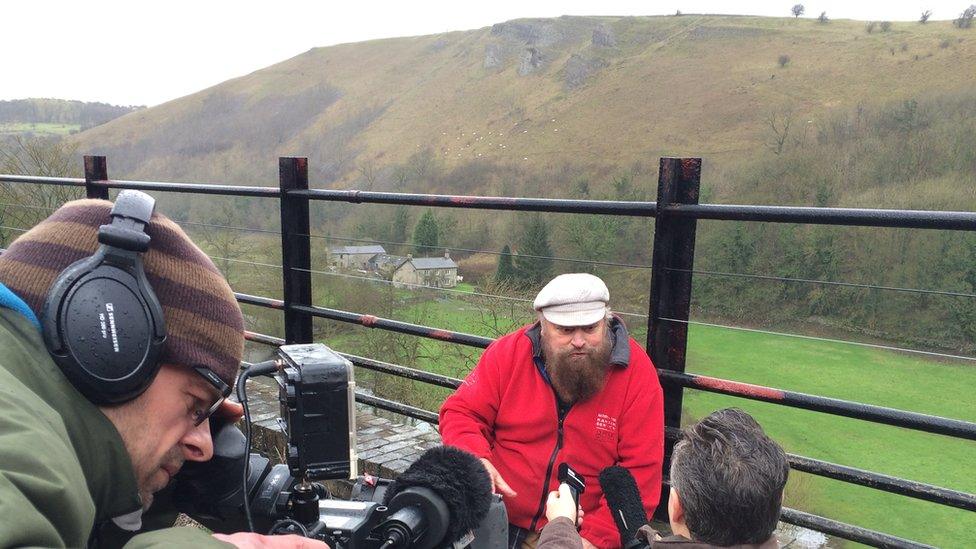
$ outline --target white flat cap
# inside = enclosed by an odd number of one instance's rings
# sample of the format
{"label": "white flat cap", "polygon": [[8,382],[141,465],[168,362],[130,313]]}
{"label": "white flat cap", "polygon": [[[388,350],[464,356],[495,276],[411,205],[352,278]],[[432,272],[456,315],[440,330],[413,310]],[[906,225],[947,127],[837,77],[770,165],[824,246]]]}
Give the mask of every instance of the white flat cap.
{"label": "white flat cap", "polygon": [[585,326],[597,323],[606,316],[609,293],[607,286],[600,278],[588,273],[571,273],[559,275],[552,280],[539,292],[534,302],[534,309],[541,312],[545,319],[554,324],[562,326]]}

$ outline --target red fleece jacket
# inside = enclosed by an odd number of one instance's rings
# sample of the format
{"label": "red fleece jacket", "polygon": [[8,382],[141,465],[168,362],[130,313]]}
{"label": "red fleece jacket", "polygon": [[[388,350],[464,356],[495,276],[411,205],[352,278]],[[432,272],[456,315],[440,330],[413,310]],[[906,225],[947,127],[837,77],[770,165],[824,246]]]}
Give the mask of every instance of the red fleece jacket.
{"label": "red fleece jacket", "polygon": [[636,478],[647,515],[652,514],[660,498],[663,451],[663,396],[656,372],[648,356],[616,321],[614,358],[628,355],[619,345],[629,345],[629,363],[611,366],[605,388],[589,400],[573,405],[563,419],[561,440],[557,449],[559,422],[555,392],[533,361],[534,344],[526,332],[533,326],[527,326],[492,343],[483,354],[478,364],[457,391],[446,400],[440,411],[440,427],[443,443],[461,448],[490,461],[518,496],[505,499],[510,524],[539,531],[545,524],[544,505],[547,492],[558,489],[557,472],[559,463],[566,462],[585,477],[586,487],[581,497],[581,505],[585,513],[581,535],[599,548],[620,547],[620,538],[598,482],[598,475],[604,468],[614,465],[626,467]]}

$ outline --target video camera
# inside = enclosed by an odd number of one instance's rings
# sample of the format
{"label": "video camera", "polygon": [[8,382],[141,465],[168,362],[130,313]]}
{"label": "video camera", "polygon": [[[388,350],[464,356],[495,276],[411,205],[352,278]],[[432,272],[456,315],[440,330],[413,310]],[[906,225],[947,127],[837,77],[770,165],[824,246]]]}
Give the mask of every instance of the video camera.
{"label": "video camera", "polygon": [[[246,408],[245,382],[254,375],[273,375],[278,387],[282,426],[287,436],[286,463],[273,465],[267,457],[250,451],[250,438],[232,424],[212,425],[214,457],[206,463],[187,463],[175,479],[172,497],[178,509],[219,534],[246,530],[272,534],[297,534],[325,541],[334,549],[431,549],[444,547],[482,549],[501,549],[506,545],[508,524],[506,510],[498,497],[492,494],[488,473],[475,456],[451,447],[435,447],[425,453],[394,481],[357,475],[355,412],[355,387],[352,364],[322,344],[280,346],[277,360],[248,367],[238,381],[238,396]],[[349,500],[335,499],[318,480],[357,479]],[[249,418],[244,427],[249,432]]]}

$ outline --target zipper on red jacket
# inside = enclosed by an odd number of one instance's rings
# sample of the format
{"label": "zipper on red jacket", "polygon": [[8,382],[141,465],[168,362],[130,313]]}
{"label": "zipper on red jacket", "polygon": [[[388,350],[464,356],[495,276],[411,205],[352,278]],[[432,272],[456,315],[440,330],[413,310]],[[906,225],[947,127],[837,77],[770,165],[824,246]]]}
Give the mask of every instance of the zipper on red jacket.
{"label": "zipper on red jacket", "polygon": [[563,426],[564,420],[571,406],[563,408],[560,404],[557,395],[556,399],[558,423],[557,426],[557,440],[554,450],[551,455],[547,468],[539,505],[537,512],[530,525],[529,531],[535,532],[537,524],[544,512],[547,499],[549,482],[553,469],[557,455],[562,446],[563,430]]}

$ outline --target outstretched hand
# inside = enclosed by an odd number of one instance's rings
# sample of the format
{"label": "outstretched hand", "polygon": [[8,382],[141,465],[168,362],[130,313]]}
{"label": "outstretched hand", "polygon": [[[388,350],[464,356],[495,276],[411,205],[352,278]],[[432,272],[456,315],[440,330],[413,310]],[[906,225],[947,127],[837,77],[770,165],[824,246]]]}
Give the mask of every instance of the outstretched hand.
{"label": "outstretched hand", "polygon": [[571,490],[567,484],[563,483],[559,485],[559,490],[550,492],[547,499],[546,514],[547,519],[551,521],[559,517],[566,517],[573,521],[578,527],[582,522],[584,513],[581,507],[578,507],[572,495]]}
{"label": "outstretched hand", "polygon": [[513,498],[517,496],[517,493],[510,487],[497,470],[487,458],[480,458],[480,460],[488,472],[491,479],[493,493],[501,494],[503,496]]}

